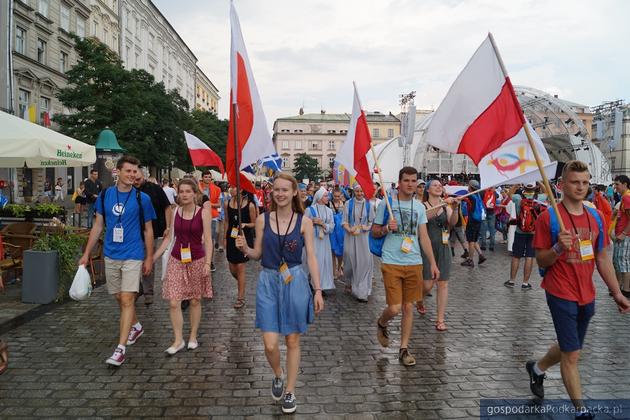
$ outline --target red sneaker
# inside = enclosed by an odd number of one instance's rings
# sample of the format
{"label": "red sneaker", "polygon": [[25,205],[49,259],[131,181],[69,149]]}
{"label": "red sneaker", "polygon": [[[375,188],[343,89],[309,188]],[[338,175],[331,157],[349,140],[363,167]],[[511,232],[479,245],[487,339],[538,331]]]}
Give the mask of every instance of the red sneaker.
{"label": "red sneaker", "polygon": [[142,325],[139,330],[132,326],[132,327],[129,333],[127,341],[127,345],[133,345],[139,338],[144,332]]}
{"label": "red sneaker", "polygon": [[115,366],[120,366],[125,360],[125,356],[122,349],[118,347],[117,347],[114,352],[112,356],[108,358],[105,362],[107,364]]}

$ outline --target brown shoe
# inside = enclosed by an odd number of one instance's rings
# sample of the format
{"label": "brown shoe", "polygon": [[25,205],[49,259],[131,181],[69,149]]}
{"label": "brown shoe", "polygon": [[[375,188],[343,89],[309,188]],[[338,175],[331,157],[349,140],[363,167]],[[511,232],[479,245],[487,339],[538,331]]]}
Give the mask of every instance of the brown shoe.
{"label": "brown shoe", "polygon": [[380,321],[377,321],[377,338],[382,347],[388,347],[389,345],[389,334],[388,330],[386,326],[381,326]]}
{"label": "brown shoe", "polygon": [[413,355],[412,356],[406,348],[401,348],[399,352],[399,361],[405,366],[412,366],[416,365],[416,360]]}

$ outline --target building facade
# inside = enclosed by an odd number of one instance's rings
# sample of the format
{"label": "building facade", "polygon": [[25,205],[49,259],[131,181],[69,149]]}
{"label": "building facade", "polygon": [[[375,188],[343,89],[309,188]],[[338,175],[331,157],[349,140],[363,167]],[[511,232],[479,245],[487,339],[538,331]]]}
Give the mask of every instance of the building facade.
{"label": "building facade", "polygon": [[119,16],[118,10],[119,6],[118,0],[85,0],[89,5],[91,11],[90,16],[88,33],[92,36],[98,39],[110,49],[120,55],[120,48],[119,37],[120,33]]}
{"label": "building facade", "polygon": [[220,98],[216,87],[200,68],[196,65],[195,78],[195,92],[196,90],[194,107],[205,111],[212,112],[216,115],[218,112],[218,102]]}
{"label": "building facade", "polygon": [[187,100],[190,108],[194,107],[196,102],[195,89],[196,91],[195,74],[197,58],[154,4],[149,0],[119,0],[119,11],[121,31],[120,38],[120,56],[126,69],[142,69],[153,75],[158,82],[163,82],[167,90],[177,89],[182,97]]}
{"label": "building facade", "polygon": [[[317,160],[320,169],[329,173],[333,166],[335,157],[346,137],[350,120],[350,114],[328,114],[323,111],[318,114],[305,114],[301,108],[299,115],[277,119],[274,123],[273,130],[273,137],[274,145],[283,162],[283,170],[291,172],[293,168],[296,155],[305,153]],[[400,135],[400,121],[395,115],[376,112],[367,112],[366,117],[374,145],[380,144]]]}

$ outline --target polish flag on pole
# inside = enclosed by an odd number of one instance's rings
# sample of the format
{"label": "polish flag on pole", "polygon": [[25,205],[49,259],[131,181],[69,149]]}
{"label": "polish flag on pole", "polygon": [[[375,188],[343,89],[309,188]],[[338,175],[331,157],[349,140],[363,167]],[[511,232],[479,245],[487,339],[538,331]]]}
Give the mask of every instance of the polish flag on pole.
{"label": "polish flag on pole", "polygon": [[443,151],[468,155],[477,165],[482,158],[498,148],[504,143],[517,135],[523,128],[525,121],[522,110],[514,92],[512,85],[493,44],[491,34],[489,34],[452,85],[446,96],[434,114],[424,137],[427,143]]}
{"label": "polish flag on pole", "polygon": [[354,97],[352,114],[346,138],[340,150],[337,154],[335,160],[338,164],[342,165],[352,178],[354,177],[363,190],[368,200],[372,197],[375,191],[368,162],[367,155],[371,148],[371,138],[365,114],[362,109],[356,85],[354,83]]}
{"label": "polish flag on pole", "polygon": [[223,164],[219,156],[208,146],[195,136],[185,131],[184,132],[186,142],[193,166],[198,167],[216,167],[220,169],[221,173],[225,172]]}
{"label": "polish flag on pole", "polygon": [[255,194],[254,186],[240,171],[266,157],[276,153],[266,121],[256,84],[253,76],[241,30],[239,20],[232,1],[230,7],[231,33],[231,60],[230,111],[226,159],[227,174],[230,185],[241,186],[245,190]]}

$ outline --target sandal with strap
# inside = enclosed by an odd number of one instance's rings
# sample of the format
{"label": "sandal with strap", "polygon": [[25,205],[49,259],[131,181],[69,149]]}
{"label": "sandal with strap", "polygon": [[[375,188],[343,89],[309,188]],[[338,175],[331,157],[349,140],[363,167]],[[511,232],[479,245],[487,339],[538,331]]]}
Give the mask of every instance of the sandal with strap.
{"label": "sandal with strap", "polygon": [[0,342],[0,375],[1,375],[7,370],[8,366],[8,345],[2,342]]}
{"label": "sandal with strap", "polygon": [[427,311],[423,303],[424,302],[418,302],[416,305],[417,310],[420,315],[424,315],[428,312]]}
{"label": "sandal with strap", "polygon": [[437,321],[435,325],[435,329],[438,331],[447,331],[448,328],[447,327],[444,321]]}
{"label": "sandal with strap", "polygon": [[245,305],[245,299],[243,298],[238,298],[233,306],[234,309],[240,309],[244,307]]}

